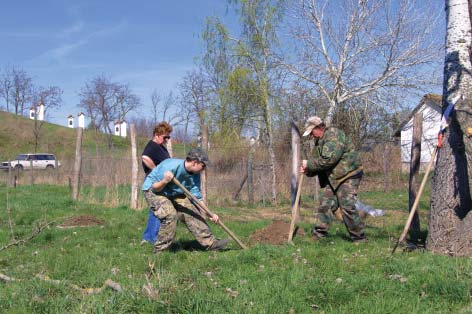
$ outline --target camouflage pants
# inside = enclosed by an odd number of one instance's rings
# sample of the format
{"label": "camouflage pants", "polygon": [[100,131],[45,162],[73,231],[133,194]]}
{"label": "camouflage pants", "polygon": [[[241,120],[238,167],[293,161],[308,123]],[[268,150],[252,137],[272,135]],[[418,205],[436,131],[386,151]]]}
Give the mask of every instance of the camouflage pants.
{"label": "camouflage pants", "polygon": [[326,186],[320,199],[320,206],[318,209],[317,217],[320,223],[314,228],[314,233],[318,233],[319,236],[326,236],[332,223],[333,217],[333,212],[340,207],[341,209],[343,221],[347,229],[352,240],[357,240],[365,238],[363,231],[363,224],[355,207],[358,190],[362,178],[362,174],[348,179],[336,186]]}
{"label": "camouflage pants", "polygon": [[194,207],[187,198],[169,198],[155,194],[150,190],[144,192],[145,198],[155,216],[159,218],[161,223],[155,248],[156,252],[161,251],[167,248],[171,245],[176,233],[177,222],[179,219],[184,222],[188,229],[195,237],[199,244],[205,247],[211,246],[216,240],[204,218]]}

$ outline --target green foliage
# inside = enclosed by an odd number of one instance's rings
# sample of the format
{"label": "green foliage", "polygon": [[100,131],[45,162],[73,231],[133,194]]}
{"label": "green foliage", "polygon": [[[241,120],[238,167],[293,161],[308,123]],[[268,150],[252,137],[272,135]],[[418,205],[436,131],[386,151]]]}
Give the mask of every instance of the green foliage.
{"label": "green foliage", "polygon": [[[153,255],[151,245],[139,246],[140,238],[147,219],[147,210],[136,212],[125,207],[103,208],[69,200],[70,191],[63,187],[34,185],[7,190],[3,185],[0,190],[0,199],[5,200],[8,192],[8,205],[12,213],[15,237],[26,238],[39,222],[56,220],[58,224],[68,217],[79,215],[93,215],[105,221],[105,225],[79,228],[59,229],[52,225],[28,242],[0,251],[0,273],[22,281],[1,282],[0,308],[7,313],[288,313],[456,313],[470,311],[472,261],[468,259],[437,256],[426,252],[398,253],[391,257],[392,243],[389,236],[397,236],[399,225],[390,225],[391,217],[398,213],[405,199],[397,193],[372,193],[361,196],[376,207],[386,206],[388,216],[367,220],[368,243],[356,247],[346,239],[346,230],[342,224],[334,224],[330,237],[324,241],[313,242],[307,237],[295,237],[295,246],[255,244],[243,252],[233,242],[227,252],[212,252],[202,251],[190,233],[182,226],[178,226],[176,242],[171,249],[157,256]],[[238,209],[215,209],[230,229],[246,244],[252,233],[270,224],[268,220],[246,220],[238,214]],[[108,288],[97,294],[86,295],[71,287],[72,283],[80,287],[101,287],[107,278],[120,284],[124,291],[116,292]],[[7,212],[0,212],[0,246],[10,242]],[[146,274],[151,276],[150,280],[156,292],[155,299],[149,299],[143,291]],[[56,284],[36,279],[38,273],[60,281]],[[222,230],[212,224],[212,229],[218,237],[227,237]],[[308,233],[310,225],[302,222],[302,226]],[[384,227],[378,227],[378,220],[383,220]],[[154,263],[152,275],[149,265]]]}

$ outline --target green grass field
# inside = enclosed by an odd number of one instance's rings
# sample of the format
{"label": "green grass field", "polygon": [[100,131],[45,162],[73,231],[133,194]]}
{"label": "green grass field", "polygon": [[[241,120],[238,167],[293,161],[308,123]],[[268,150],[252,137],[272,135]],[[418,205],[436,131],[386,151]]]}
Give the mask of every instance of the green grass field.
{"label": "green grass field", "polygon": [[[136,212],[126,207],[108,208],[81,202],[70,202],[70,191],[64,187],[36,185],[8,189],[0,185],[0,202],[3,206],[0,215],[0,272],[16,281],[0,280],[0,312],[7,313],[351,313],[471,313],[472,260],[433,255],[425,251],[404,252],[400,249],[393,257],[391,252],[394,242],[401,232],[406,216],[407,193],[396,191],[389,193],[368,193],[361,195],[361,199],[372,205],[386,209],[387,216],[367,219],[368,243],[356,246],[346,239],[347,232],[339,222],[333,226],[330,237],[320,242],[313,242],[307,237],[294,238],[295,246],[256,244],[243,251],[233,241],[226,252],[210,252],[199,249],[190,233],[182,226],[178,226],[176,242],[170,250],[155,256],[150,245],[139,246],[141,235],[147,219],[147,210]],[[212,208],[241,240],[246,243],[252,233],[269,225],[272,221],[261,219],[243,219],[234,208]],[[61,229],[56,226],[70,216],[92,215],[105,221],[103,226]],[[36,236],[22,244],[4,248],[12,241],[8,213],[11,212],[14,234],[17,240],[28,238],[40,223],[53,222]],[[108,278],[122,287],[121,293],[108,287],[95,294],[87,294],[77,288],[100,288]],[[226,236],[220,227],[210,225],[218,238]],[[145,292],[144,285],[152,285],[152,296]],[[308,233],[310,225],[306,222],[301,224]],[[39,280],[38,275],[47,276],[50,280]],[[421,217],[426,216],[423,203]]]}

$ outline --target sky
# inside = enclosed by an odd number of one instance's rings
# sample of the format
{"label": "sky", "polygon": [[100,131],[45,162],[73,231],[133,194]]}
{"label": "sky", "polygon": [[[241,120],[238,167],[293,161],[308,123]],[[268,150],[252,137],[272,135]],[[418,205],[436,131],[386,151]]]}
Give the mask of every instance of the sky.
{"label": "sky", "polygon": [[227,12],[226,0],[143,0],[139,1],[109,0],[18,0],[3,2],[0,14],[0,68],[10,65],[22,68],[32,77],[34,86],[59,86],[63,91],[63,106],[53,112],[46,112],[46,120],[66,127],[69,114],[76,116],[82,109],[77,106],[79,102],[78,93],[88,80],[103,74],[113,82],[129,84],[133,92],[139,96],[144,106],[134,115],[144,117],[150,113],[151,93],[155,89],[164,96],[174,89],[186,72],[195,68],[195,58],[201,55],[203,46],[200,36],[204,26],[205,18],[209,16],[219,16],[226,23],[231,23],[231,18]]}

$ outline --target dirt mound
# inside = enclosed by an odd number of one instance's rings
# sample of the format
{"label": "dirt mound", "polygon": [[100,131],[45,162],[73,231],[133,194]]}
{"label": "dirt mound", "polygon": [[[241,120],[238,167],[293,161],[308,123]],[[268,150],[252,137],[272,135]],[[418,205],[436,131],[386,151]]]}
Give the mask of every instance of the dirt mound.
{"label": "dirt mound", "polygon": [[102,225],[106,222],[105,221],[94,216],[88,215],[84,215],[80,216],[77,216],[71,217],[67,219],[61,224],[56,227],[60,228],[65,228],[82,227],[91,226]]}
{"label": "dirt mound", "polygon": [[[270,225],[263,229],[257,231],[250,236],[250,242],[253,244],[260,243],[264,243],[277,245],[287,243],[288,234],[290,229],[290,224],[283,221],[277,220]],[[305,231],[301,228],[297,228],[295,236],[305,236]]]}

